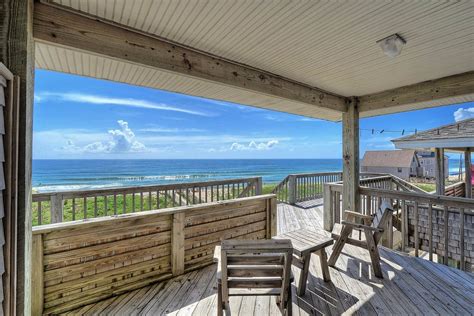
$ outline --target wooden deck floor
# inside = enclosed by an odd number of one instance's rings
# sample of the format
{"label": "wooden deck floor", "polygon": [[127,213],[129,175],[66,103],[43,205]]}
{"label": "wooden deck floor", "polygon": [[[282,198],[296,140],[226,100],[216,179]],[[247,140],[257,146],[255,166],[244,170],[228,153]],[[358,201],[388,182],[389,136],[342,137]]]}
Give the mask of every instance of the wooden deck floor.
{"label": "wooden deck floor", "polygon": [[[324,284],[317,257],[311,261],[308,289],[304,297],[298,298],[294,292],[293,309],[294,315],[340,314],[395,314],[464,315],[473,313],[474,299],[474,275],[421,259],[408,256],[385,248],[381,248],[382,265],[384,280],[373,277],[368,253],[356,247],[346,245],[337,263],[337,269],[330,268],[332,282]],[[71,314],[134,315],[216,315],[216,299],[215,264],[176,278],[74,310]],[[291,231],[299,228],[321,228],[322,212],[319,207],[305,209],[286,205],[278,205],[278,226],[279,232]],[[232,315],[280,315],[274,300],[267,297],[232,297],[230,303]],[[299,270],[293,267],[294,277],[299,278]]]}

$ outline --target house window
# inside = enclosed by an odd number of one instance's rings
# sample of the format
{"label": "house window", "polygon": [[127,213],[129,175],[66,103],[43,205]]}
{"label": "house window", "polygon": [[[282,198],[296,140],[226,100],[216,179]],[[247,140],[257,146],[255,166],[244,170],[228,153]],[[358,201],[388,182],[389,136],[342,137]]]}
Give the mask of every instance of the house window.
{"label": "house window", "polygon": [[402,168],[398,168],[398,173],[401,173],[402,172]]}

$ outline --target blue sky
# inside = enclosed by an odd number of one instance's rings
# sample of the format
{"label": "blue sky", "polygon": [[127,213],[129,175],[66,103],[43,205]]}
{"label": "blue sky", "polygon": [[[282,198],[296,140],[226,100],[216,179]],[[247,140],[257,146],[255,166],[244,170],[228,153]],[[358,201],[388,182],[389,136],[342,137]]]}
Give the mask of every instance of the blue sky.
{"label": "blue sky", "polygon": [[[36,70],[35,86],[33,159],[117,159],[230,158],[341,158],[341,124],[314,119],[224,102],[204,99],[157,90],[100,80],[46,71]],[[361,155],[367,150],[393,149],[390,139],[402,136],[400,132],[395,133],[378,131],[422,130],[453,122],[458,119],[474,116],[474,103],[468,103],[370,118],[361,120]]]}

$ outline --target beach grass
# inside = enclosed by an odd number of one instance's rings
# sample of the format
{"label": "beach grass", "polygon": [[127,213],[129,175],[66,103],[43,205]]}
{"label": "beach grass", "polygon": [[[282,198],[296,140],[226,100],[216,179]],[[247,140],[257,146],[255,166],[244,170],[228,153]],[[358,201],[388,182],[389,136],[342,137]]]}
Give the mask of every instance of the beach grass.
{"label": "beach grass", "polygon": [[[63,221],[66,222],[91,218],[131,213],[179,206],[179,200],[175,199],[174,203],[171,197],[159,196],[159,204],[156,193],[150,195],[145,193],[142,200],[140,194],[136,194],[135,197],[131,194],[126,195],[125,201],[123,195],[117,195],[115,200],[113,196],[109,196],[106,203],[104,196],[90,197],[85,200],[81,198],[75,199],[73,208],[73,200],[69,199],[65,200],[63,205]],[[33,226],[42,225],[51,223],[50,201],[41,202],[41,222],[39,216],[39,205],[37,202],[33,203],[32,211],[33,219]],[[262,194],[267,194],[271,193],[276,184],[265,184],[262,188]],[[226,192],[224,199],[232,198],[232,192]],[[182,205],[186,205],[186,200],[182,197]],[[193,202],[188,204],[197,204],[198,200]]]}

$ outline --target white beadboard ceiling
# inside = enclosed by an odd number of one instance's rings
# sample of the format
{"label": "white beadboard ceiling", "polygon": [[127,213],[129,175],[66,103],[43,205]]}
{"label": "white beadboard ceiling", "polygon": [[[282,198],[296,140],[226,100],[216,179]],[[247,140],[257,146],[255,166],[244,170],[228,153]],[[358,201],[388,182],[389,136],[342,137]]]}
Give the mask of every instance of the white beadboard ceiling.
{"label": "white beadboard ceiling", "polygon": [[[53,2],[181,43],[212,54],[254,67],[344,96],[359,96],[474,70],[474,1],[368,1],[276,1],[196,0],[179,1],[167,0],[54,0]],[[263,107],[333,120],[341,118],[339,113],[303,104],[284,101],[275,98],[186,77],[100,56],[43,43],[36,43],[36,63],[38,68],[54,70],[106,79]],[[397,32],[408,41],[401,55],[393,59],[386,57],[381,51],[376,41]]]}

